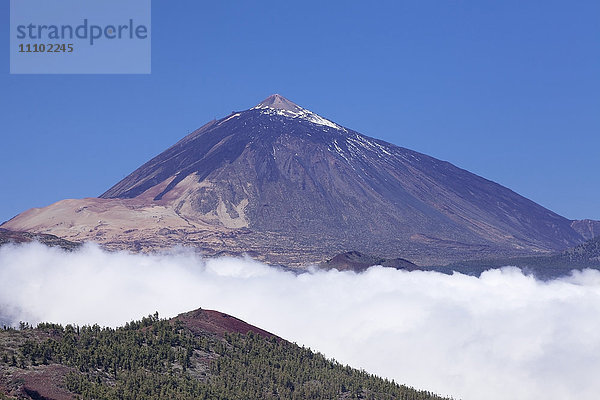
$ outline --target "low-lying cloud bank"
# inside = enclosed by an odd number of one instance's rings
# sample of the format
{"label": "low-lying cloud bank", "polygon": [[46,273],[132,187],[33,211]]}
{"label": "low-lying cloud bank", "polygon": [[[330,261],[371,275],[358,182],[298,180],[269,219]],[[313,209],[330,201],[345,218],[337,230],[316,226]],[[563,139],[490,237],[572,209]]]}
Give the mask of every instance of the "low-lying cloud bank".
{"label": "low-lying cloud bank", "polygon": [[191,253],[176,251],[162,255],[137,255],[105,252],[92,245],[69,254],[37,244],[0,247],[0,318],[12,323],[48,321],[66,323],[116,325],[158,311],[165,318],[200,307],[229,313],[290,340],[308,346],[342,362],[414,386],[465,399],[598,399],[600,385],[600,272],[588,270],[555,281],[541,282],[513,268],[489,271],[478,278],[457,274],[450,276],[432,272],[406,272],[374,267],[361,274],[334,271],[308,273],[299,275],[274,269],[254,261],[228,258],[205,260]]}

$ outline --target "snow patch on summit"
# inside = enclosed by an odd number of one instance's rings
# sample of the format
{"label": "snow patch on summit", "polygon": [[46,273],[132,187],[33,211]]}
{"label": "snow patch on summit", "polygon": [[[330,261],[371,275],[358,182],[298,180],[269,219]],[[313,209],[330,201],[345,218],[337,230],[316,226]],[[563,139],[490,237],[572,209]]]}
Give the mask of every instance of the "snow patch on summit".
{"label": "snow patch on summit", "polygon": [[250,110],[260,110],[261,113],[268,115],[275,115],[284,116],[290,118],[296,118],[305,120],[309,122],[342,131],[347,132],[347,130],[341,126],[310,111],[301,107],[279,95],[276,94],[269,97]]}

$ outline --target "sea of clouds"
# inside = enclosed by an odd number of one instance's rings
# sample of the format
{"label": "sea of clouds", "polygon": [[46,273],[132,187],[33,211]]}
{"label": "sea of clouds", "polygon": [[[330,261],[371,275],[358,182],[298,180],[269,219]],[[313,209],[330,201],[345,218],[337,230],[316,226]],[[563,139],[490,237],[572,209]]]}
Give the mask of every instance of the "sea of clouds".
{"label": "sea of clouds", "polygon": [[374,266],[362,274],[334,271],[297,274],[282,271],[251,260],[230,258],[206,259],[182,249],[163,254],[147,255],[105,251],[89,244],[74,253],[34,244],[0,247],[0,321],[16,325],[21,321],[36,323],[42,321],[116,326],[158,311],[163,318],[201,307],[226,312],[287,339],[309,347],[341,362],[409,385],[466,400],[484,399],[597,399],[600,389],[600,272],[591,270],[574,273],[568,277],[547,282],[538,281],[515,268],[487,271],[478,278],[460,274],[448,275],[432,272],[407,272]]}

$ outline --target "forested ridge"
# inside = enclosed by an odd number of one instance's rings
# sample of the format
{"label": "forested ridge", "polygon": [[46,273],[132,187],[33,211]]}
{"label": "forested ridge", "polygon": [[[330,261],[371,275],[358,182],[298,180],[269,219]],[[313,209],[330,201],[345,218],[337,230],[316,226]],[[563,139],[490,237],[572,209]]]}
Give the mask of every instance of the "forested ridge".
{"label": "forested ridge", "polygon": [[[136,399],[401,399],[405,400],[442,399],[431,393],[413,389],[340,364],[308,349],[275,337],[268,338],[252,332],[218,335],[208,332],[201,333],[190,331],[181,321],[159,319],[157,313],[116,329],[93,326],[65,326],[43,323],[34,329],[23,323],[19,330],[5,328],[0,335],[0,399],[25,398]],[[57,385],[55,398],[36,392],[36,387],[44,376],[48,376],[48,383]],[[52,383],[50,377],[58,367],[63,369],[58,383]]]}

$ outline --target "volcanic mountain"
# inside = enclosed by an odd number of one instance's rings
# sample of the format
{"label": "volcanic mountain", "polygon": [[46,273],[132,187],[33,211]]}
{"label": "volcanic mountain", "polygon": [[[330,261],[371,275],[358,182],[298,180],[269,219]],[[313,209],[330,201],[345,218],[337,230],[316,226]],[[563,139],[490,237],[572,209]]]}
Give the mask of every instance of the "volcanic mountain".
{"label": "volcanic mountain", "polygon": [[45,208],[28,210],[1,226],[8,229],[52,234],[74,241],[96,240],[110,248],[150,250],[181,244],[194,246],[209,255],[246,253],[268,262],[295,265],[325,261],[337,254],[352,250],[387,258],[402,258],[421,264],[438,263],[477,258],[538,254],[561,250],[583,242],[583,236],[571,227],[572,222],[500,185],[441,160],[364,135],[330,121],[276,94],[251,108],[208,123],[149,161],[97,198],[61,201]]}

